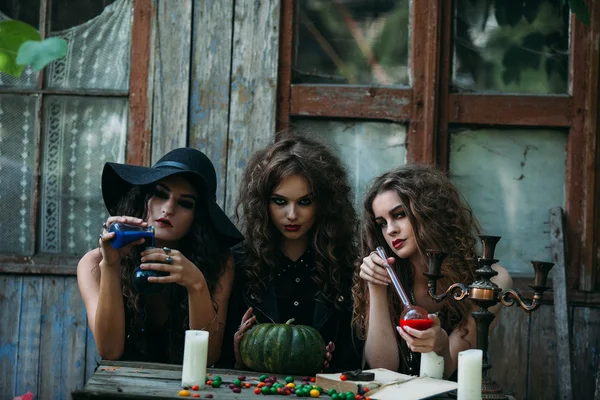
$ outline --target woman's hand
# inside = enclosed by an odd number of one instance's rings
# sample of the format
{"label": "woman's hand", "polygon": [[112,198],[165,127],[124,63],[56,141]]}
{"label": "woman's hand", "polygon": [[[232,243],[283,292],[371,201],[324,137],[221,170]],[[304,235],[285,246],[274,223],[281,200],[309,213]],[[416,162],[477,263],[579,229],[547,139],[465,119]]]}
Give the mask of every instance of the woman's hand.
{"label": "woman's hand", "polygon": [[166,248],[153,248],[145,250],[141,254],[141,262],[140,269],[168,272],[169,276],[157,277],[148,277],[148,282],[157,283],[176,283],[184,287],[189,290],[207,285],[204,276],[200,270],[180,252],[174,249],[170,249]]}
{"label": "woman's hand", "polygon": [[433,321],[433,326],[426,330],[421,331],[407,326],[403,328],[397,326],[397,330],[400,335],[406,342],[410,350],[414,352],[425,353],[434,351],[439,355],[443,354],[444,350],[448,345],[448,336],[445,330],[441,329],[440,321],[436,314],[429,314],[429,318]]}
{"label": "woman's hand", "polygon": [[332,355],[335,350],[335,345],[333,342],[329,342],[325,349],[326,349],[326,359],[324,362],[324,370],[328,368],[332,359]]}
{"label": "woman's hand", "polygon": [[[360,268],[360,272],[359,276],[370,284],[374,284],[383,286],[387,286],[391,281],[383,263],[383,260],[376,252],[372,251],[369,256],[364,258]],[[387,261],[391,266],[396,261],[393,257],[388,257]]]}
{"label": "woman's hand", "polygon": [[146,239],[142,238],[119,249],[114,249],[111,244],[111,240],[115,238],[116,234],[115,232],[108,232],[107,230],[110,225],[115,222],[123,223],[136,226],[147,227],[148,224],[143,219],[127,216],[111,216],[105,222],[103,231],[100,236],[99,241],[99,245],[102,256],[102,261],[108,266],[120,267],[121,258],[130,253],[132,247],[138,245],[143,244]]}
{"label": "woman's hand", "polygon": [[240,344],[245,332],[256,322],[256,317],[252,315],[252,308],[250,307],[243,316],[239,327],[237,331],[234,336],[234,343],[235,365],[235,369],[242,369],[245,367],[241,357],[240,348]]}

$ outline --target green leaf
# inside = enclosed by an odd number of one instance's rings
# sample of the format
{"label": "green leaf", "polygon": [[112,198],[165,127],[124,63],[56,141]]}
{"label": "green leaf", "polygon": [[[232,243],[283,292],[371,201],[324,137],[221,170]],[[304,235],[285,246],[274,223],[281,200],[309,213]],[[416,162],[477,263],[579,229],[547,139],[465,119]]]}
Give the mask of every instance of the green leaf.
{"label": "green leaf", "polygon": [[574,13],[580,21],[586,25],[590,26],[590,16],[586,5],[584,0],[569,0],[569,7],[572,13]]}
{"label": "green leaf", "polygon": [[40,42],[38,41],[28,41],[22,44],[19,50],[16,61],[17,65],[31,65],[35,71],[39,71],[51,62],[61,58],[65,56],[67,52],[67,43],[63,38],[52,37]]}
{"label": "green leaf", "polygon": [[31,26],[23,22],[15,20],[0,21],[0,72],[4,72],[16,77],[20,76],[25,66],[17,65],[16,61],[19,49],[24,42],[29,41],[41,41],[40,34]]}

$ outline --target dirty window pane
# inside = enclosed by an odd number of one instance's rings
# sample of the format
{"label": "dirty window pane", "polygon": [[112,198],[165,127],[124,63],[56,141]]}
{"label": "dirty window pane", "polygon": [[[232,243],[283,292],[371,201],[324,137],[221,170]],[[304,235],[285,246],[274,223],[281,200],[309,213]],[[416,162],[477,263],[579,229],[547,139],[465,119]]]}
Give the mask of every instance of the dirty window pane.
{"label": "dirty window pane", "polygon": [[25,22],[30,25],[39,30],[40,8],[40,0],[0,0],[0,20],[5,19],[16,19]]}
{"label": "dirty window pane", "polygon": [[293,125],[300,133],[321,138],[327,142],[331,143],[348,169],[350,180],[356,198],[355,202],[357,211],[361,212],[364,194],[370,180],[392,168],[406,164],[406,126],[401,124],[382,122],[341,121],[330,121],[308,120],[299,119],[295,121]]}
{"label": "dirty window pane", "polygon": [[52,34],[66,40],[68,44],[67,56],[50,64],[46,69],[47,88],[74,89],[128,90],[130,61],[132,14],[133,0],[119,0],[105,8],[100,15],[80,25]]}
{"label": "dirty window pane", "polygon": [[35,135],[37,121],[36,116],[37,98],[32,96],[0,95],[0,188],[0,203],[3,211],[0,215],[0,253],[25,256],[33,254],[33,245],[31,227],[34,198],[35,159],[36,140]]}
{"label": "dirty window pane", "polygon": [[127,125],[127,99],[51,96],[44,101],[43,156],[41,163],[40,196],[39,251],[47,253],[59,253],[71,255],[81,255],[97,245],[98,226],[101,226],[107,217],[101,194],[100,182],[102,167],[105,162],[124,162]]}
{"label": "dirty window pane", "polygon": [[52,0],[51,5],[51,11],[49,21],[49,31],[54,32],[61,31],[84,23],[101,14],[105,7],[115,2],[117,0]]}
{"label": "dirty window pane", "polygon": [[517,1],[457,0],[455,14],[454,62],[452,83],[455,90],[547,94],[565,94],[568,90],[569,49],[569,10],[565,0],[532,1]]}
{"label": "dirty window pane", "polygon": [[515,276],[534,276],[530,260],[552,261],[548,228],[549,208],[565,205],[566,132],[557,130],[517,129],[487,129],[477,130],[463,129],[451,133],[450,166],[451,177],[468,201],[486,234],[502,236],[494,257]]}
{"label": "dirty window pane", "polygon": [[326,83],[349,84],[391,85],[409,85],[408,61],[410,6],[410,0],[344,0],[340,1],[320,0],[304,0],[298,2],[297,21],[297,51],[295,55],[294,75],[293,80],[297,83]]}

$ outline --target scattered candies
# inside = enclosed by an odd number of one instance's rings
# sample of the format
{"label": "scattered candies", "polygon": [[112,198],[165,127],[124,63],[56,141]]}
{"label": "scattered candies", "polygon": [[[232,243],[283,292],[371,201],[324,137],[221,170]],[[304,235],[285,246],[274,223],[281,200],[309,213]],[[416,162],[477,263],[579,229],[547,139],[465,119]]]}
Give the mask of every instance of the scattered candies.
{"label": "scattered candies", "polygon": [[185,390],[180,390],[178,393],[179,396],[185,397],[189,397],[190,395],[190,394],[189,390],[187,390],[183,389]]}

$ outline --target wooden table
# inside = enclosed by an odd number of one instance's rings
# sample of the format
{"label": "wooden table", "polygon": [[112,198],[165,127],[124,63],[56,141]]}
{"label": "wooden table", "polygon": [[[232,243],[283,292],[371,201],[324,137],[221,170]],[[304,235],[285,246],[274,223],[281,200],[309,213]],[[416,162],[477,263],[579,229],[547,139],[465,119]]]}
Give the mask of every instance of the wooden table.
{"label": "wooden table", "polygon": [[[99,367],[86,384],[83,389],[72,393],[73,400],[85,399],[182,399],[195,397],[181,397],[177,394],[181,389],[181,376],[182,366],[165,364],[128,362],[102,361]],[[214,399],[228,400],[233,399],[252,399],[256,400],[258,396],[254,392],[258,379],[259,374],[254,372],[208,368],[207,372],[214,376],[221,376],[222,384],[220,388],[206,388],[199,391],[189,391],[193,394],[198,392],[203,400],[208,393],[212,394]],[[245,388],[239,393],[234,393],[228,386],[241,375],[247,376],[246,382],[252,384],[252,388]],[[285,382],[285,376],[276,375],[279,382]]]}
{"label": "wooden table", "polygon": [[[103,361],[83,389],[72,393],[73,400],[105,399],[193,399],[194,397],[180,397],[178,394],[181,389],[181,376],[182,366],[178,365],[148,363],[126,362]],[[208,393],[212,394],[214,399],[230,400],[235,399],[261,399],[253,391],[258,383],[259,374],[255,372],[209,368],[206,372],[214,376],[221,376],[223,385],[219,388],[206,388],[199,391],[189,391],[193,394],[198,393],[203,400]],[[245,388],[239,393],[234,393],[228,386],[241,375],[247,376],[246,382],[251,384],[252,388]],[[279,382],[285,382],[285,375],[276,375]],[[435,399],[449,399],[449,396],[440,396]],[[298,384],[301,377],[295,377]],[[325,394],[322,399],[330,399]],[[509,400],[514,400],[513,396],[508,396]],[[275,399],[285,397],[275,396]],[[286,396],[290,398],[297,398],[294,396]]]}

